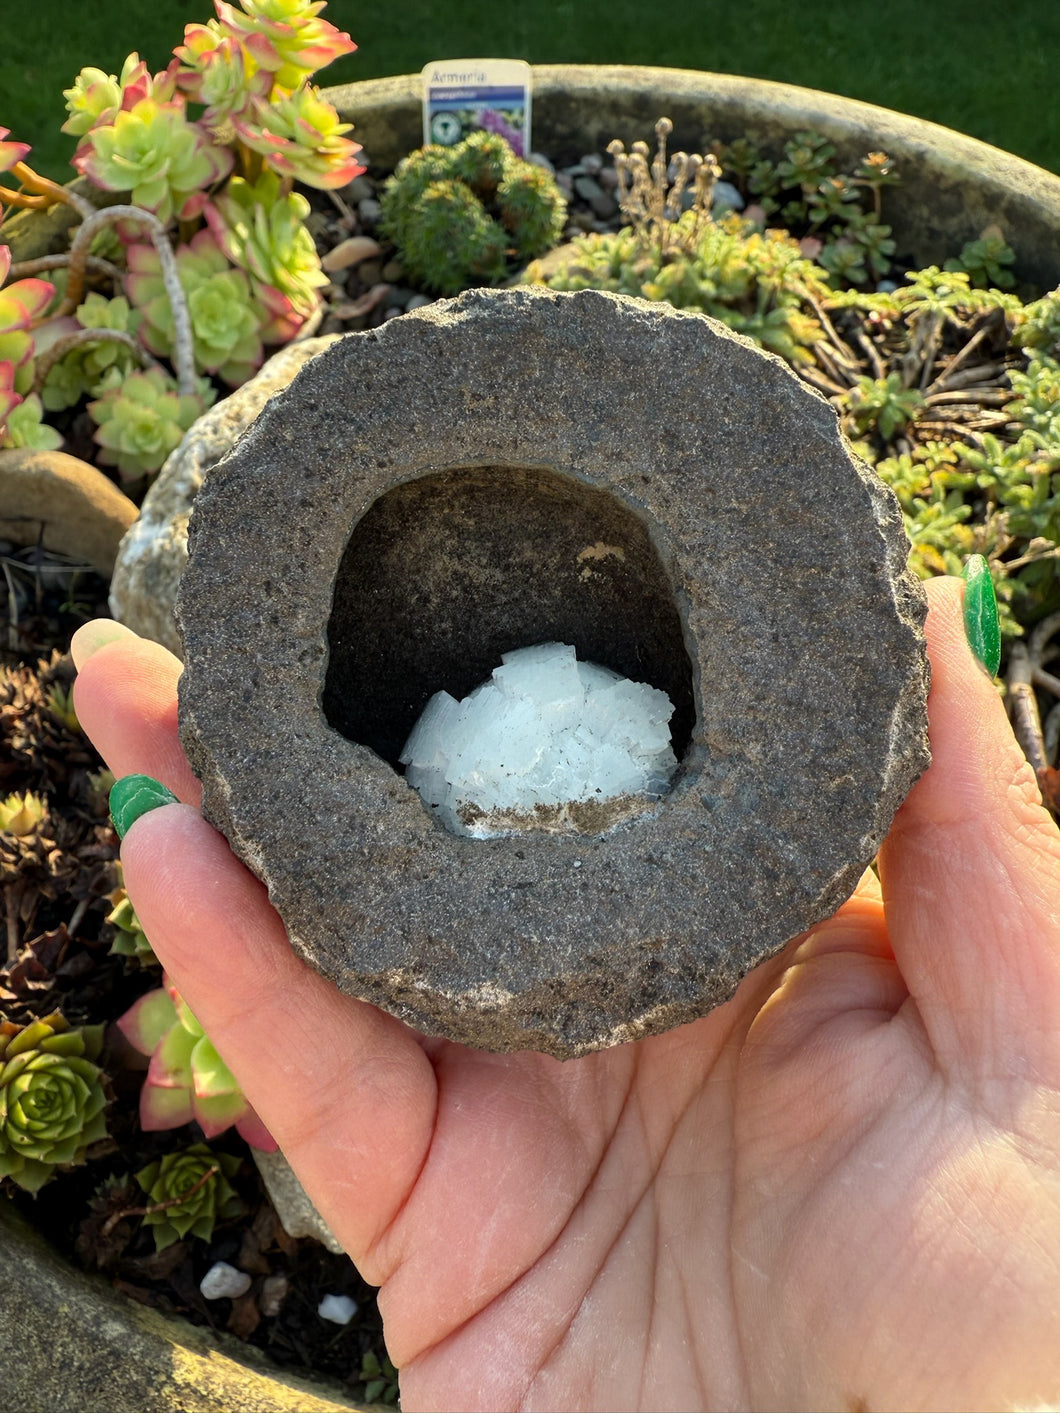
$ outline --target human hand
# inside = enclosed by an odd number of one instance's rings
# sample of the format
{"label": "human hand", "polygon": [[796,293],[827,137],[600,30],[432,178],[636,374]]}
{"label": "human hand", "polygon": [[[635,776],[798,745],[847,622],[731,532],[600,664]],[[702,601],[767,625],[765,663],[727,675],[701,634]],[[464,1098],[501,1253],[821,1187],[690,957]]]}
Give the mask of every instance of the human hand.
{"label": "human hand", "polygon": [[998,695],[966,646],[957,580],[929,583],[933,763],[900,810],[881,855],[882,894],[871,872],[842,909],[747,977],[732,1000],[701,1020],[659,1036],[566,1062],[535,1054],[494,1055],[419,1036],[382,1012],[344,996],[293,955],[264,891],[197,812],[198,788],[177,743],[174,657],[112,625],[89,625],[74,638],[77,714],[116,775],[150,773],[187,802],[146,813],[127,833],[122,851],[127,886],[153,947],[363,1275],[381,1288],[379,1302],[406,1409],[1019,1408],[1060,1402],[1060,838],[1010,732]]}

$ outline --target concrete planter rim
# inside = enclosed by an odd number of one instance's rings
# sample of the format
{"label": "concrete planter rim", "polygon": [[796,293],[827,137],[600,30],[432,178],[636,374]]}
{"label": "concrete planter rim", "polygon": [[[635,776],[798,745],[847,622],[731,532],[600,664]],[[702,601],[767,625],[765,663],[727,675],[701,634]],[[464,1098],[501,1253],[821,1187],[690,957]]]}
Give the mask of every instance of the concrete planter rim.
{"label": "concrete planter rim", "polygon": [[[1060,284],[1060,177],[986,143],[938,125],[857,100],[780,83],[691,70],[638,66],[534,65],[534,146],[570,161],[618,136],[625,141],[651,137],[651,124],[664,113],[675,120],[677,143],[693,150],[711,136],[768,136],[812,127],[830,137],[844,157],[883,148],[902,165],[906,192],[931,194],[936,212],[943,192],[958,216],[959,241],[949,228],[942,257],[955,253],[991,219],[1000,220],[1018,256],[1017,275],[1043,292]],[[32,1379],[31,1357],[48,1349],[40,1332],[71,1322],[69,1294],[100,1307],[96,1326],[79,1325],[85,1362],[98,1371],[97,1400],[71,1389],[85,1413],[174,1413],[179,1410],[244,1409],[259,1413],[354,1407],[341,1392],[320,1384],[316,1406],[305,1389],[294,1391],[281,1374],[266,1372],[248,1352],[245,1365],[187,1322],[159,1316],[133,1321],[142,1352],[150,1350],[160,1372],[129,1403],[104,1372],[130,1356],[130,1319],[141,1311],[112,1292],[103,1281],[66,1266],[6,1203],[0,1203],[0,1257],[6,1270],[20,1272],[0,1304],[11,1330],[20,1329],[28,1304],[40,1314],[21,1349],[9,1343],[2,1373],[11,1400],[26,1407],[41,1389]],[[350,121],[374,168],[390,166],[422,141],[419,74],[362,81],[325,90],[325,96]],[[1,236],[19,260],[62,246],[69,221],[62,210],[50,220],[27,212],[8,223]],[[928,228],[911,248],[937,249],[940,234]],[[898,231],[905,211],[888,191],[888,215]],[[236,1390],[246,1394],[242,1403],[230,1402]],[[52,1364],[50,1388],[58,1393]],[[931,254],[918,263],[939,263]]]}

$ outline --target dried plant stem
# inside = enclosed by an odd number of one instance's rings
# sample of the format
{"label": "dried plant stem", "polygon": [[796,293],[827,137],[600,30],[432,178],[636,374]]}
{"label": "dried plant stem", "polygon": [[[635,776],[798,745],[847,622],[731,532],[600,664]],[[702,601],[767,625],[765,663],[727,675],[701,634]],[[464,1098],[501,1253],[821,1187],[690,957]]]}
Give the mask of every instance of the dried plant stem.
{"label": "dried plant stem", "polygon": [[1039,711],[1033,685],[1033,671],[1030,655],[1025,645],[1017,641],[1010,647],[1007,679],[1009,710],[1014,733],[1036,774],[1048,765]]}
{"label": "dried plant stem", "polygon": [[[70,253],[60,253],[14,263],[10,268],[9,279],[13,280],[36,275],[40,273],[69,266],[71,258]],[[86,259],[86,270],[92,273],[106,276],[119,282],[123,279],[123,273],[118,266],[100,257],[89,255]]]}
{"label": "dried plant stem", "polygon": [[173,315],[174,329],[174,350],[172,359],[177,377],[179,391],[183,396],[195,393],[195,379],[190,318],[174,255],[162,224],[153,214],[133,205],[115,205],[95,212],[84,220],[72,244],[66,298],[58,311],[60,315],[72,313],[81,301],[87,257],[91,243],[97,231],[120,220],[132,220],[145,227],[159,256],[162,277]]}
{"label": "dried plant stem", "polygon": [[181,1193],[164,1201],[150,1205],[127,1208],[113,1213],[106,1221],[101,1229],[101,1237],[108,1237],[120,1221],[131,1216],[145,1216],[164,1211],[171,1207],[182,1204],[219,1172],[218,1165],[213,1165],[191,1186]]}
{"label": "dried plant stem", "polygon": [[147,352],[132,335],[120,330],[83,328],[75,331],[57,340],[35,359],[33,391],[39,393],[42,389],[46,379],[53,366],[73,348],[92,343],[107,342],[117,342],[131,350],[143,366],[158,368],[162,367]]}
{"label": "dried plant stem", "polygon": [[18,901],[14,887],[9,886],[5,891],[6,937],[6,960],[9,965],[14,962],[19,948],[18,919]]}
{"label": "dried plant stem", "polygon": [[94,214],[97,208],[90,202],[67,187],[56,183],[36,172],[24,162],[18,162],[9,170],[27,191],[14,191],[0,185],[0,204],[6,203],[23,209],[44,210],[57,203],[70,205],[84,220]]}

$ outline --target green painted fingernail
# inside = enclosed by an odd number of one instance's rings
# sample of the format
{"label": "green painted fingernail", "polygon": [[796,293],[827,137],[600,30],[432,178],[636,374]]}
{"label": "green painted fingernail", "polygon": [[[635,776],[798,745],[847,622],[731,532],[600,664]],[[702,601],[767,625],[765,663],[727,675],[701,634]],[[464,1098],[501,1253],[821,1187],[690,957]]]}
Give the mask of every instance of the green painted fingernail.
{"label": "green painted fingernail", "polygon": [[967,637],[972,650],[991,676],[996,677],[999,668],[1001,652],[999,619],[996,595],[992,579],[986,559],[980,554],[973,554],[967,561],[962,574],[966,584],[964,600],[964,620]]}
{"label": "green painted fingernail", "polygon": [[177,802],[177,797],[166,787],[152,777],[142,774],[131,774],[118,779],[110,790],[109,801],[111,818],[120,840],[124,838],[131,825],[144,814],[161,806]]}

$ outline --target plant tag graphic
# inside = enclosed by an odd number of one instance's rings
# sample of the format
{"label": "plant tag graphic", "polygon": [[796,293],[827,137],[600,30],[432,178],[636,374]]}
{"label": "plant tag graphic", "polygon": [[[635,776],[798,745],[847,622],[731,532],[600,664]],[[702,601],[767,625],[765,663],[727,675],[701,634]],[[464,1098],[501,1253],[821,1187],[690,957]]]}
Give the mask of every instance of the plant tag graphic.
{"label": "plant tag graphic", "polygon": [[517,156],[526,157],[530,150],[531,108],[531,73],[529,64],[521,60],[500,59],[439,60],[427,64],[422,71],[423,93],[424,142],[452,146],[477,130],[495,132],[506,139]]}

